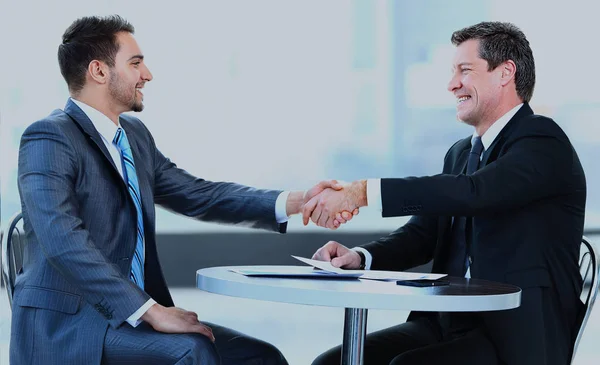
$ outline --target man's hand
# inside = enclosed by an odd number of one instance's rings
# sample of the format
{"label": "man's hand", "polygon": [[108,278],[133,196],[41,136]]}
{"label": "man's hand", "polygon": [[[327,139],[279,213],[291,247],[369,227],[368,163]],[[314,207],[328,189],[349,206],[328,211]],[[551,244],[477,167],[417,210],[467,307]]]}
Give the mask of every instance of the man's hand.
{"label": "man's hand", "polygon": [[335,267],[347,269],[357,269],[360,267],[361,261],[360,255],[355,251],[349,249],[336,241],[330,241],[322,247],[318,249],[312,257],[313,260],[328,261]]}
{"label": "man's hand", "polygon": [[[286,203],[286,212],[288,216],[300,213],[302,208],[312,199],[327,190],[341,190],[345,187],[336,180],[326,180],[320,182],[310,189],[304,192],[291,192]],[[327,228],[336,229],[342,224],[345,223],[353,218],[353,216],[359,213],[358,209],[354,209],[353,211],[340,211],[332,221],[332,224]]]}
{"label": "man's hand", "polygon": [[148,323],[157,331],[167,333],[198,333],[208,337],[213,343],[215,339],[211,328],[199,322],[198,317],[196,313],[175,307],[165,307],[158,304],[153,304],[144,315],[140,318]]}
{"label": "man's hand", "polygon": [[304,225],[308,224],[309,219],[320,226],[332,229],[337,228],[335,221],[340,217],[345,218],[343,212],[355,211],[359,208],[367,205],[366,192],[366,181],[357,181],[347,185],[340,190],[325,190],[311,199],[303,205],[302,212]]}

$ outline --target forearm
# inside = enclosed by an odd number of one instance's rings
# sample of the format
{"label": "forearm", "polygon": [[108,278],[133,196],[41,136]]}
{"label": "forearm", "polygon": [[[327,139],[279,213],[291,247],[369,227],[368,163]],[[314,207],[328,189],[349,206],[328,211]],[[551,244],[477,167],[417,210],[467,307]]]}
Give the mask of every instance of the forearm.
{"label": "forearm", "polygon": [[381,180],[381,190],[383,206],[383,217],[412,215],[431,216],[474,216],[520,208],[530,203],[556,195],[569,193],[569,185],[573,179],[573,150],[566,140],[550,136],[522,138],[516,141],[496,160],[480,169],[472,175],[462,175],[443,174],[432,176]]}
{"label": "forearm", "polygon": [[410,221],[392,233],[377,240],[361,246],[369,252],[372,256],[372,260],[371,269],[380,270],[387,270],[402,271],[426,263],[432,259],[437,242],[438,218],[434,217],[412,217]]}
{"label": "forearm", "polygon": [[302,206],[304,204],[304,200],[305,192],[303,191],[294,191],[289,193],[286,203],[286,210],[287,216],[298,214],[301,212]]}
{"label": "forearm", "polygon": [[364,207],[368,205],[367,180],[363,179],[364,180],[357,180],[345,186],[343,191],[345,191],[349,201],[353,202],[354,208],[359,208]]}
{"label": "forearm", "polygon": [[279,225],[276,220],[275,213],[275,206],[277,198],[281,191],[260,189],[229,182],[214,182],[194,177],[168,160],[160,154],[162,161],[156,169],[155,180],[155,203],[168,209],[195,219],[210,222],[245,226],[275,231],[279,231]]}

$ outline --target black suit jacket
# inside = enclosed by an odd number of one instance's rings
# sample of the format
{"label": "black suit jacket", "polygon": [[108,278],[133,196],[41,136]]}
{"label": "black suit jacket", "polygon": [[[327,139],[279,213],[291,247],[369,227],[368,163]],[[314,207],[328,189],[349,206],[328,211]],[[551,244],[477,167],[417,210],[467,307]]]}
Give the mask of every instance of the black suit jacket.
{"label": "black suit jacket", "polygon": [[[388,236],[364,246],[373,256],[372,269],[404,270],[433,260],[433,272],[444,273],[447,264],[451,240],[452,217],[473,217],[471,277],[515,284],[523,289],[521,307],[516,310],[477,314],[495,345],[501,359],[508,364],[522,363],[537,364],[566,364],[570,355],[576,320],[582,306],[579,299],[582,283],[578,267],[578,258],[583,231],[586,193],[585,176],[577,155],[566,135],[552,119],[534,114],[528,104],[523,105],[485,152],[479,170],[470,176],[464,175],[471,137],[456,142],[445,156],[443,173],[435,176],[381,180],[383,217],[413,215],[408,223]],[[410,319],[426,314],[412,313]]]}

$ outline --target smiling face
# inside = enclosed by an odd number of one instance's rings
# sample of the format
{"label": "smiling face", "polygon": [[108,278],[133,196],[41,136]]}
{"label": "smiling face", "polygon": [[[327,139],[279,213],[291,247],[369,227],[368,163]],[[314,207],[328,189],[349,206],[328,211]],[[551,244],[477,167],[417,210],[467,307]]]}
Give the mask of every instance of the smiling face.
{"label": "smiling face", "polygon": [[114,105],[122,112],[132,111],[139,112],[143,110],[143,95],[141,90],[147,82],[152,80],[152,75],[144,62],[144,57],[135,39],[131,33],[125,32],[121,32],[117,34],[117,41],[119,45],[119,50],[115,57],[115,66],[110,68],[108,83],[108,91]]}
{"label": "smiling face", "polygon": [[479,40],[473,39],[464,42],[457,46],[452,69],[452,76],[447,89],[455,95],[457,103],[457,119],[476,127],[481,124],[495,121],[497,110],[501,108],[503,83],[502,74],[502,66],[488,72],[488,62],[479,56]]}

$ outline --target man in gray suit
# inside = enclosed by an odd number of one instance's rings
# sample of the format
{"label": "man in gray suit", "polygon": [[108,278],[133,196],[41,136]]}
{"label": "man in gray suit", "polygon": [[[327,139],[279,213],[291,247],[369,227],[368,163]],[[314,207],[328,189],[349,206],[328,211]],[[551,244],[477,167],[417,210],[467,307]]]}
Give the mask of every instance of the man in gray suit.
{"label": "man in gray suit", "polygon": [[[342,189],[335,181],[323,182],[306,192],[286,192],[256,189],[232,183],[212,182],[197,178],[180,169],[158,150],[150,133],[139,119],[121,113],[142,110],[143,86],[153,78],[133,34],[134,28],[119,16],[105,17],[86,17],[75,21],[65,32],[58,53],[61,72],[67,82],[71,96],[63,110],[55,110],[47,117],[29,126],[22,136],[19,157],[18,182],[27,241],[23,271],[18,277],[14,299],[11,341],[11,364],[22,364],[288,364],[281,353],[272,345],[220,326],[200,322],[196,313],[175,307],[166,285],[158,260],[155,238],[155,204],[198,220],[243,225],[285,233],[288,216],[299,212],[304,203],[327,188]],[[352,216],[339,217],[338,225]]]}

